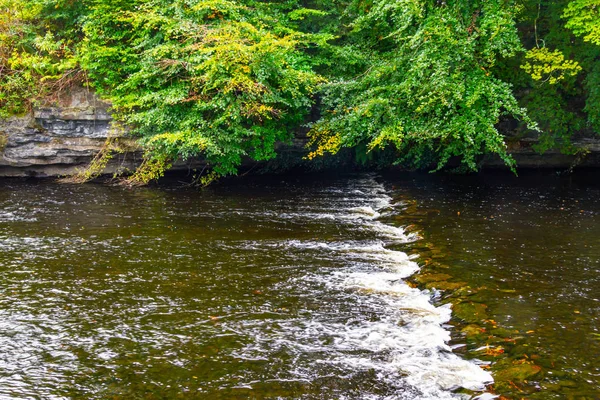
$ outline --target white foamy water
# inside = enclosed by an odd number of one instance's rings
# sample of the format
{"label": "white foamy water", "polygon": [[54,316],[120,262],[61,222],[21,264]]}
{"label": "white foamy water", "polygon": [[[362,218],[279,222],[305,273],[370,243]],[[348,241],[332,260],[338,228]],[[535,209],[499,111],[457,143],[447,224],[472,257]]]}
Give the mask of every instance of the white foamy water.
{"label": "white foamy water", "polygon": [[[312,274],[305,277],[305,281],[296,284],[321,285],[331,290],[342,290],[350,294],[371,318],[356,320],[328,320],[322,317],[302,322],[288,321],[281,323],[281,337],[262,337],[258,331],[259,340],[276,348],[294,348],[300,353],[327,354],[316,363],[353,371],[370,371],[389,387],[397,386],[398,390],[392,395],[379,396],[371,393],[363,398],[383,399],[453,399],[471,397],[454,393],[455,389],[464,388],[475,391],[485,391],[485,385],[493,381],[491,375],[475,364],[456,355],[448,345],[450,334],[443,326],[451,317],[450,306],[434,306],[431,301],[433,293],[412,288],[403,280],[419,271],[419,267],[406,253],[385,247],[390,243],[409,242],[417,239],[416,235],[407,235],[402,228],[389,225],[378,220],[384,210],[393,209],[392,199],[385,194],[385,188],[373,179],[358,182],[355,193],[362,195],[359,204],[329,215],[343,221],[358,217],[357,227],[371,232],[376,239],[367,242],[347,241],[287,241],[284,246],[331,255],[332,259],[343,261],[343,267],[329,274]],[[309,371],[298,371],[299,378],[310,375]],[[330,338],[324,342],[314,338]]]}
{"label": "white foamy water", "polygon": [[[277,185],[275,193],[263,189],[236,197],[218,195],[192,196],[182,203],[170,202],[152,192],[147,204],[132,204],[121,196],[141,195],[135,192],[116,193],[87,188],[95,199],[74,196],[81,211],[73,214],[71,204],[53,203],[52,192],[41,195],[51,207],[39,208],[35,199],[38,223],[17,224],[18,210],[27,198],[9,204],[0,216],[0,365],[0,398],[63,398],[72,397],[102,399],[113,396],[114,382],[120,382],[121,398],[131,398],[146,390],[168,399],[183,381],[194,398],[232,398],[417,399],[461,399],[454,389],[466,388],[481,392],[492,377],[476,365],[454,354],[448,344],[451,335],[444,327],[452,312],[448,306],[437,307],[430,301],[437,294],[412,288],[404,281],[420,269],[416,261],[398,248],[419,238],[386,221],[403,210],[372,176],[313,185]],[[95,204],[98,195],[105,193],[114,194]],[[98,209],[111,212],[98,215]]]}

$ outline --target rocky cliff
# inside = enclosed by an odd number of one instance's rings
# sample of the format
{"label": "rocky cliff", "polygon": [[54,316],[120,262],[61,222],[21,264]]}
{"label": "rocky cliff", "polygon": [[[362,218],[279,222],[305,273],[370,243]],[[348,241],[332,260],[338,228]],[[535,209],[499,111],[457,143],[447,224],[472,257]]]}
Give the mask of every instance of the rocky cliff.
{"label": "rocky cliff", "polygon": [[[9,177],[48,177],[69,175],[86,166],[103,146],[108,137],[123,136],[112,127],[108,104],[103,102],[87,90],[81,88],[70,92],[55,105],[36,109],[31,115],[16,117],[0,122],[0,176]],[[586,150],[579,156],[568,156],[555,151],[540,155],[533,150],[532,145],[536,142],[536,138],[524,138],[510,141],[509,147],[520,167],[548,167],[567,168],[572,165],[600,167],[600,137],[578,139],[577,145]],[[107,168],[107,173],[134,169],[141,159],[141,154],[133,139],[121,138],[120,140],[129,151],[119,154],[112,159]],[[304,153],[303,145],[307,142],[305,137],[297,137],[290,149],[286,150],[288,156],[292,153],[296,157]],[[483,164],[487,167],[505,167],[499,158],[488,157]],[[186,168],[189,166],[179,163],[178,168]]]}
{"label": "rocky cliff", "polygon": [[[42,177],[67,175],[85,167],[104,144],[109,136],[118,134],[111,126],[111,117],[108,111],[109,106],[85,89],[77,89],[60,99],[58,104],[51,107],[41,107],[29,115],[11,118],[0,123],[0,176],[33,176]],[[108,167],[108,173],[124,168],[133,168],[140,157],[139,150],[117,156]],[[132,140],[132,149],[136,149]]]}

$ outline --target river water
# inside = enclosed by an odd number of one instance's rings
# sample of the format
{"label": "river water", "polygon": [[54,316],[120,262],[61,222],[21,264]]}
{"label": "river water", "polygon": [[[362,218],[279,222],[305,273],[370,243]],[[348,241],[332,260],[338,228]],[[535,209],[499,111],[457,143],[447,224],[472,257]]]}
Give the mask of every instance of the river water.
{"label": "river water", "polygon": [[461,324],[450,317],[452,305],[447,292],[415,286],[406,280],[432,259],[448,268],[448,275],[470,287],[485,288],[478,301],[486,303],[487,317],[505,329],[526,332],[520,342],[544,369],[534,382],[536,392],[559,398],[596,398],[599,386],[600,236],[598,186],[551,178],[543,185],[537,177],[443,178],[420,175],[384,176],[364,174],[332,177],[320,176],[237,179],[201,191],[170,185],[132,190],[104,185],[61,185],[48,182],[0,181],[0,399],[123,398],[284,399],[467,399],[486,391],[493,378],[475,347],[460,331]]}

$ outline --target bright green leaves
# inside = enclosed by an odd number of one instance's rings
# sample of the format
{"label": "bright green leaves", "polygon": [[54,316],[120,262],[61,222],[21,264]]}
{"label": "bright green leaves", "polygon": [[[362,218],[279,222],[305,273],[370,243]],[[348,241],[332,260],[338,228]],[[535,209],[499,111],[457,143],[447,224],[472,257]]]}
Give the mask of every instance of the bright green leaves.
{"label": "bright green leaves", "polygon": [[[564,10],[563,17],[567,20],[566,27],[572,30],[575,35],[583,37],[584,41],[600,46],[600,0],[572,0]],[[600,69],[598,59],[600,55],[597,47],[594,53],[587,55],[589,66],[584,86],[588,90],[585,109],[588,115],[588,120],[591,126],[596,132],[600,132]]]}
{"label": "bright green leaves", "polygon": [[[135,6],[96,8],[87,20],[84,29],[87,34],[85,68],[95,75],[99,87],[113,102],[117,117],[133,127],[145,146],[148,160],[164,160],[166,165],[179,158],[204,157],[218,175],[234,174],[245,156],[256,161],[275,157],[275,143],[291,139],[293,128],[303,121],[312,104],[312,96],[321,80],[311,71],[309,60],[299,49],[310,37],[297,31],[277,34],[261,23],[259,9],[224,0],[205,1],[141,1]],[[156,170],[156,163],[146,163]],[[114,73],[115,65],[122,65]]]}
{"label": "bright green leaves", "polygon": [[[130,182],[143,183],[161,176],[166,168],[179,159],[202,156],[214,171],[210,178],[235,173],[243,160],[267,160],[274,157],[277,143],[291,139],[293,133],[310,125],[311,158],[352,146],[363,160],[387,147],[386,155],[395,154],[395,161],[418,167],[441,168],[455,158],[468,169],[476,169],[483,153],[496,153],[512,166],[502,135],[496,128],[502,119],[522,119],[529,128],[536,128],[513,96],[515,92],[546,129],[540,148],[549,148],[558,143],[567,145],[571,133],[600,125],[600,70],[598,60],[598,0],[563,0],[542,5],[536,0],[441,1],[437,0],[293,0],[275,1],[243,0],[0,0],[0,117],[26,111],[35,99],[52,95],[53,91],[83,80],[113,104],[114,116],[136,134],[146,151],[146,160]],[[534,50],[523,53],[514,14],[521,11],[519,27],[525,43]],[[566,19],[568,28],[588,42],[576,39],[562,24]],[[538,43],[559,49],[551,52]],[[586,103],[582,111],[571,104],[581,104]],[[551,85],[535,85],[546,80]],[[514,57],[524,53],[523,60]]]}
{"label": "bright green leaves", "polygon": [[[66,7],[60,14],[52,8],[59,3],[55,1],[40,2],[34,1],[0,0],[0,117],[6,117],[12,114],[20,114],[31,108],[33,103],[47,95],[56,95],[60,90],[69,86],[70,82],[80,80],[72,39],[69,34],[74,30],[72,24],[66,23],[63,19],[73,8]],[[60,33],[54,31],[58,23],[64,31]]]}
{"label": "bright green leaves", "polygon": [[552,52],[543,46],[542,48],[534,48],[528,51],[525,57],[526,63],[520,67],[527,72],[534,80],[538,81],[547,82],[552,85],[570,76],[576,76],[582,69],[578,62],[573,60],[566,60],[563,54],[558,49]]}
{"label": "bright green leaves", "polygon": [[475,170],[479,156],[488,152],[496,153],[512,166],[502,136],[495,127],[501,116],[506,115],[524,119],[533,126],[517,103],[508,84],[494,77],[490,71],[498,56],[510,56],[521,49],[510,8],[504,1],[488,1],[481,7],[468,7],[462,2],[450,2],[443,6],[434,1],[374,1],[372,8],[359,17],[355,26],[355,40],[367,52],[374,55],[363,73],[351,79],[339,80],[326,87],[323,103],[328,107],[324,118],[315,124],[311,133],[312,140],[319,146],[313,154],[336,151],[341,147],[366,146],[369,151],[391,145],[396,148],[399,162],[405,162],[418,167],[426,166],[433,160],[439,169],[448,163],[452,157],[459,157],[466,168]]}
{"label": "bright green leaves", "polygon": [[235,19],[239,19],[245,7],[244,7],[237,2],[225,0],[206,0],[202,1],[198,1],[190,3],[190,7],[194,14],[194,20],[199,21],[205,20],[226,19],[234,20]]}
{"label": "bright green leaves", "polygon": [[304,20],[309,17],[313,17],[315,16],[319,17],[326,16],[328,13],[322,10],[311,9],[307,8],[300,8],[291,12],[286,16],[291,20]]}
{"label": "bright green leaves", "polygon": [[567,21],[565,26],[570,29],[578,36],[582,36],[584,40],[600,46],[600,0],[572,0],[567,6],[564,11],[563,16]]}

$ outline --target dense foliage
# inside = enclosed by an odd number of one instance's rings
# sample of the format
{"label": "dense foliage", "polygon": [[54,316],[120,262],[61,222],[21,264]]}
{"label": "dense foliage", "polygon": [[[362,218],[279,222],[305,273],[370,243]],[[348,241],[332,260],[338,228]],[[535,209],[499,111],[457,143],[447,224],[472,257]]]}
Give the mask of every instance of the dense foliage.
{"label": "dense foliage", "polygon": [[0,112],[2,117],[22,113],[73,85],[87,85],[112,103],[116,119],[139,137],[147,157],[130,182],[143,183],[160,176],[175,159],[202,156],[208,160],[214,177],[235,173],[244,158],[263,161],[275,157],[276,143],[289,141],[296,131],[308,129],[312,147],[308,159],[346,147],[355,149],[364,159],[386,147],[394,153],[391,161],[413,166],[441,168],[454,158],[461,161],[464,168],[474,170],[483,153],[496,153],[510,165],[514,163],[506,151],[506,138],[497,128],[502,121],[518,120],[517,132],[541,131],[540,152],[555,146],[574,153],[571,138],[577,134],[600,131],[600,0],[560,0],[552,3],[527,0],[458,1],[454,0],[294,0],[277,1],[239,0],[0,0]]}

